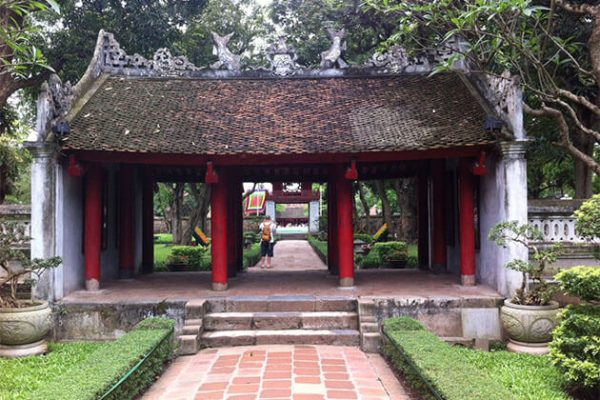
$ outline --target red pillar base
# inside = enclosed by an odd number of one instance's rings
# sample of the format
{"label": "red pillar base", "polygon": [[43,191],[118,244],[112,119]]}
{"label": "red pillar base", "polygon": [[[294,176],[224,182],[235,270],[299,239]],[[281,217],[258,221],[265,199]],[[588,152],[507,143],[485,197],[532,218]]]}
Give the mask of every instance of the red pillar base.
{"label": "red pillar base", "polygon": [[215,291],[224,291],[228,290],[228,283],[224,283],[212,282],[212,290]]}
{"label": "red pillar base", "polygon": [[85,287],[87,291],[98,291],[100,288],[100,284],[99,280],[95,279],[89,279],[85,281]]}
{"label": "red pillar base", "polygon": [[350,278],[346,277],[348,278],[340,278],[339,283],[339,287],[349,289],[354,288],[354,277]]}
{"label": "red pillar base", "polygon": [[466,286],[474,286],[476,285],[475,276],[473,275],[461,275],[461,285]]}

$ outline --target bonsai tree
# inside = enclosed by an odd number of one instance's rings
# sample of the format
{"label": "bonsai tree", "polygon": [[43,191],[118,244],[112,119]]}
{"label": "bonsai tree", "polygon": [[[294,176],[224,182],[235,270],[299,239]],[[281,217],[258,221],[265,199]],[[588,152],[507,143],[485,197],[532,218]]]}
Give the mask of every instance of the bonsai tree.
{"label": "bonsai tree", "polygon": [[520,288],[516,290],[511,303],[522,305],[548,305],[557,288],[546,281],[543,275],[545,267],[556,260],[560,254],[560,244],[547,245],[541,243],[544,237],[541,231],[533,225],[525,224],[520,224],[516,221],[499,222],[489,233],[489,239],[505,249],[510,242],[521,244],[529,250],[530,260],[514,259],[508,262],[505,267],[522,273],[522,280]]}
{"label": "bonsai tree", "polygon": [[30,238],[20,234],[16,224],[5,224],[3,230],[0,226],[0,308],[17,308],[29,306],[31,302],[23,302],[18,300],[17,295],[18,284],[23,281],[34,283],[33,277],[39,278],[46,270],[54,268],[60,265],[62,261],[60,257],[53,257],[46,259],[35,259],[31,260],[26,255],[23,250],[15,249],[15,245],[26,241]]}

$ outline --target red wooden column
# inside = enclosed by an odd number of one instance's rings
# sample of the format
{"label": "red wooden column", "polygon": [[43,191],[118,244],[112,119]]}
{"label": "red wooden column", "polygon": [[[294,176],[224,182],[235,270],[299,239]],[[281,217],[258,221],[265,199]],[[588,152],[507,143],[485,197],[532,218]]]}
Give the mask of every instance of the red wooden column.
{"label": "red wooden column", "polygon": [[85,213],[84,237],[85,275],[85,284],[87,290],[98,290],[101,278],[101,247],[102,225],[102,195],[104,183],[104,173],[100,166],[96,165],[91,165],[86,176],[85,191],[85,205],[84,209]]}
{"label": "red wooden column", "polygon": [[[147,175],[143,178],[142,195],[142,233],[142,273],[152,273],[154,268],[154,213],[153,206],[154,182],[151,176]],[[147,174],[150,172],[146,171],[144,172]]]}
{"label": "red wooden column", "polygon": [[429,261],[429,211],[428,188],[428,178],[427,174],[419,174],[417,184],[417,194],[418,198],[417,207],[418,229],[418,253],[419,269],[428,269]]}
{"label": "red wooden column", "polygon": [[340,165],[336,170],[336,175],[337,221],[337,237],[339,276],[339,285],[342,287],[349,287],[354,286],[354,261],[353,202],[353,196],[352,181],[345,178],[345,173],[344,166]]}
{"label": "red wooden column", "polygon": [[328,210],[328,268],[330,273],[334,275],[339,275],[338,251],[337,214],[337,184],[334,170],[329,173],[331,177],[328,182],[327,202]]}
{"label": "red wooden column", "polygon": [[135,188],[134,169],[132,165],[121,165],[119,173],[119,278],[124,279],[132,279],[134,272],[134,258],[135,236],[135,217],[134,192]]}
{"label": "red wooden column", "polygon": [[463,285],[470,286],[475,285],[476,264],[475,243],[474,208],[475,208],[474,195],[474,177],[470,169],[470,163],[468,159],[461,159],[459,167],[459,198],[460,228],[460,246],[461,268],[461,281]]}
{"label": "red wooden column", "polygon": [[228,214],[227,187],[228,183],[226,173],[220,172],[218,176],[218,181],[212,185],[211,192],[211,215],[212,265],[212,289],[216,291],[223,291],[228,289],[228,242]]}
{"label": "red wooden column", "polygon": [[446,271],[447,257],[445,211],[446,192],[445,182],[446,178],[445,171],[445,160],[433,160],[432,165],[433,193],[433,201],[432,206],[433,210],[432,237],[432,269],[435,271]]}

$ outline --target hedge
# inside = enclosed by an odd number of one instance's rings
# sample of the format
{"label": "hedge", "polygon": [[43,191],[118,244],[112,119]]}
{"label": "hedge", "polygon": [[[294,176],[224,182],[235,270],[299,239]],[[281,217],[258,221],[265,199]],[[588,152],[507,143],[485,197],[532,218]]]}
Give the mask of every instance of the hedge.
{"label": "hedge", "polygon": [[515,399],[511,392],[491,379],[476,368],[466,363],[459,353],[453,348],[428,331],[417,321],[407,317],[400,317],[387,320],[384,324],[384,339],[383,353],[406,377],[408,383],[426,399],[467,400],[506,400]]}
{"label": "hedge", "polygon": [[172,357],[174,349],[173,342],[174,321],[161,318],[150,318],[141,322],[129,333],[117,340],[91,354],[85,361],[68,369],[57,379],[33,393],[31,398],[42,399],[81,400],[106,399],[116,400],[137,398],[149,386],[162,371],[167,361]]}
{"label": "hedge", "polygon": [[210,254],[209,248],[200,246],[173,246],[171,250],[171,255],[167,259],[167,264],[182,262],[196,270],[205,271],[210,269],[210,263],[206,263],[207,254]]}
{"label": "hedge", "polygon": [[321,241],[310,235],[308,237],[308,241],[311,246],[315,252],[323,262],[323,263],[327,264],[328,260],[328,255],[327,242],[325,241]]}
{"label": "hedge", "polygon": [[600,299],[600,268],[594,267],[577,267],[557,273],[556,279],[561,283],[561,288],[567,293],[578,297],[586,303],[579,305],[569,305],[559,313],[559,324],[553,333],[553,340],[550,345],[550,354],[553,362],[561,371],[573,389],[591,394],[600,392],[600,307],[597,303]]}
{"label": "hedge", "polygon": [[562,271],[556,275],[556,279],[560,281],[562,290],[572,295],[576,296],[585,301],[600,301],[600,267],[578,266]]}
{"label": "hedge", "polygon": [[261,258],[260,247],[260,243],[255,243],[248,248],[243,251],[243,268],[247,268],[251,267],[255,265],[259,262]]}

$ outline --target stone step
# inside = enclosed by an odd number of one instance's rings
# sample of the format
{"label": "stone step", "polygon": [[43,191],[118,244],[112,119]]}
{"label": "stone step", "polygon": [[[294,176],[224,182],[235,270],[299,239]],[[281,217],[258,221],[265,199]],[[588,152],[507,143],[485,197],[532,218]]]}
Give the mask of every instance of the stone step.
{"label": "stone step", "polygon": [[186,321],[186,323],[182,329],[182,335],[193,335],[198,336],[202,331],[202,326],[200,325],[188,325]]}
{"label": "stone step", "polygon": [[276,311],[291,312],[337,311],[356,311],[357,306],[355,299],[349,297],[335,296],[314,296],[310,295],[276,296],[236,296],[208,299],[208,310],[213,313],[230,312],[272,312]]}
{"label": "stone step", "polygon": [[216,347],[239,346],[273,344],[303,344],[324,345],[355,346],[359,346],[359,332],[355,330],[294,330],[241,330],[227,331],[205,332],[202,334],[201,341],[203,347]]}
{"label": "stone step", "polygon": [[361,334],[360,343],[361,350],[366,353],[379,353],[380,349],[381,341],[381,337],[380,333],[370,332],[368,333],[366,332]]}
{"label": "stone step", "polygon": [[197,353],[199,349],[198,335],[179,335],[179,344],[178,355],[192,355]]}
{"label": "stone step", "polygon": [[187,325],[196,325],[203,326],[203,320],[201,319],[185,319],[184,324]]}
{"label": "stone step", "polygon": [[375,322],[365,322],[361,321],[360,327],[360,331],[366,333],[378,333],[379,331],[379,325]]}
{"label": "stone step", "polygon": [[206,312],[207,312],[208,304],[206,300],[202,299],[203,300],[191,300],[186,303],[185,310],[185,316],[186,320],[193,319],[202,319]]}
{"label": "stone step", "polygon": [[204,327],[207,331],[230,330],[252,330],[256,329],[277,330],[302,329],[345,329],[358,330],[358,316],[356,312],[324,312],[236,312],[210,313],[205,316],[204,321]]}

